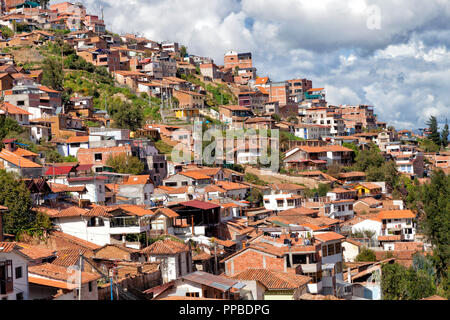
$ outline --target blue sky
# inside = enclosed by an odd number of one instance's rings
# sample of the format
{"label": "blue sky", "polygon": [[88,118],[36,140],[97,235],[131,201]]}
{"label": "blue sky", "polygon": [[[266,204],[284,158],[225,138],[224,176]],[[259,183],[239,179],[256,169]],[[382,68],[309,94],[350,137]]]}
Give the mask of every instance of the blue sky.
{"label": "blue sky", "polygon": [[374,106],[379,119],[400,128],[424,127],[424,123],[430,115],[435,115],[442,124],[450,114],[450,0],[397,0],[393,1],[377,0],[157,0],[130,0],[126,1],[84,0],[89,12],[100,14],[103,7],[108,29],[116,33],[129,32],[138,33],[156,41],[173,40],[186,45],[189,53],[212,57],[218,65],[223,63],[223,53],[232,49],[241,52],[251,51],[260,76],[269,76],[277,81],[298,77],[312,79],[315,87],[325,87],[329,104],[369,104]]}

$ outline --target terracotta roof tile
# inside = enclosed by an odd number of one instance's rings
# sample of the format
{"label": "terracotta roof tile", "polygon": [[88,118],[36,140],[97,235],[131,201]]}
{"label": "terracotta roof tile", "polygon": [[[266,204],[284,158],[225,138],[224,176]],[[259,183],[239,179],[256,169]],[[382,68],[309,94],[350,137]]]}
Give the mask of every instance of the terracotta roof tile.
{"label": "terracotta roof tile", "polygon": [[25,243],[17,243],[20,252],[28,257],[33,260],[47,258],[55,256],[55,251],[40,247],[32,245]]}
{"label": "terracotta roof tile", "polygon": [[[73,276],[71,270],[65,267],[60,266],[48,263],[40,265],[32,266],[31,265],[28,269],[30,276],[39,276],[47,278],[51,280],[60,281],[64,281],[66,282]],[[87,272],[82,272],[81,276],[82,280],[82,283],[87,283],[99,279],[100,275],[95,274]]]}
{"label": "terracotta roof tile", "polygon": [[150,183],[154,184],[153,183],[153,182],[149,175],[132,175],[134,176],[129,176],[127,180],[122,183],[122,185],[142,185]]}
{"label": "terracotta roof tile", "polygon": [[89,136],[72,136],[74,137],[69,137],[66,141],[65,139],[65,143],[71,144],[72,143],[88,143],[89,141]]}
{"label": "terracotta roof tile", "polygon": [[2,110],[8,114],[28,115],[32,115],[32,114],[22,109],[7,102],[3,102],[0,106],[0,110]]}
{"label": "terracotta roof tile", "polygon": [[250,268],[242,272],[231,277],[232,278],[238,280],[256,280],[260,282],[267,288],[270,290],[282,290],[295,289],[305,285],[311,282],[312,278],[302,275],[282,272],[278,272],[266,269],[254,269]]}
{"label": "terracotta roof tile", "polygon": [[387,211],[380,211],[378,214],[377,218],[380,219],[408,219],[408,218],[412,219],[416,217],[416,215],[410,210],[389,210]]}
{"label": "terracotta roof tile", "polygon": [[42,166],[27,159],[23,157],[15,155],[15,154],[5,149],[3,149],[0,153],[0,158],[8,162],[13,164],[18,167],[25,168],[42,168]]}
{"label": "terracotta roof tile", "polygon": [[162,240],[159,240],[149,246],[145,248],[140,251],[144,254],[149,255],[163,255],[167,254],[171,255],[183,252],[185,252],[189,251],[189,246],[181,242],[170,239],[166,239]]}
{"label": "terracotta roof tile", "polygon": [[89,250],[93,250],[102,247],[96,244],[82,239],[59,231],[52,231],[51,235],[50,236],[64,240],[69,243],[64,249],[72,249],[76,248],[78,250],[81,246],[81,248]]}
{"label": "terracotta roof tile", "polygon": [[325,242],[339,240],[345,239],[345,237],[337,233],[333,232],[329,232],[325,233],[319,234],[314,234],[314,238],[315,238],[323,242]]}
{"label": "terracotta roof tile", "polygon": [[56,259],[52,261],[52,264],[65,267],[68,267],[76,265],[79,263],[79,258],[80,250],[82,254],[85,254],[88,250],[86,249],[64,249],[56,252],[57,259],[56,257]]}

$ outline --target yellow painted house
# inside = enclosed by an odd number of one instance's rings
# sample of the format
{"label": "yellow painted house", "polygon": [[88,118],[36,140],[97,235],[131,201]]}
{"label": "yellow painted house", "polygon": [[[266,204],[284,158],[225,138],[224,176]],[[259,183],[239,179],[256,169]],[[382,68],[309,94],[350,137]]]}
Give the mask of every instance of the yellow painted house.
{"label": "yellow painted house", "polygon": [[200,113],[200,110],[195,108],[183,108],[181,109],[175,109],[175,117],[178,118],[182,119],[185,118],[189,118],[198,117]]}
{"label": "yellow painted house", "polygon": [[353,188],[357,191],[357,195],[360,196],[372,196],[381,195],[382,191],[382,187],[374,183],[366,182],[368,183],[361,183],[359,184],[355,187]]}

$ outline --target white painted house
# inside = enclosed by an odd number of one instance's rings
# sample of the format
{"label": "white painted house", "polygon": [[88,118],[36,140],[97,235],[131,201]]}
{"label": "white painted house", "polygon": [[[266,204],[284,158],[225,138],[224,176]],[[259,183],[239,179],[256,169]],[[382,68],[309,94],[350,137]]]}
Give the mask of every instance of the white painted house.
{"label": "white painted house", "polygon": [[302,197],[297,195],[291,194],[287,194],[281,193],[283,194],[277,194],[265,195],[263,198],[265,210],[279,211],[278,212],[287,210],[300,207],[301,205],[301,201]]}
{"label": "white painted house", "polygon": [[[141,248],[140,243],[134,240],[137,236],[150,231],[150,218],[153,214],[152,210],[147,210],[140,206],[134,205],[121,205],[111,207],[95,206],[91,209],[85,209],[74,206],[59,210],[48,210],[42,209],[51,219],[56,228],[67,234],[74,236],[101,246],[108,244],[118,244],[137,249]],[[134,239],[129,239],[131,235]]]}
{"label": "white painted house", "polygon": [[179,239],[175,239],[165,238],[167,239],[157,241],[142,250],[142,252],[147,258],[149,262],[160,262],[161,274],[163,279],[163,283],[169,282],[192,272],[192,256],[189,245],[187,245]]}
{"label": "white painted house", "polygon": [[20,252],[20,248],[15,242],[0,242],[0,300],[28,300],[29,293],[28,274],[28,258]]}

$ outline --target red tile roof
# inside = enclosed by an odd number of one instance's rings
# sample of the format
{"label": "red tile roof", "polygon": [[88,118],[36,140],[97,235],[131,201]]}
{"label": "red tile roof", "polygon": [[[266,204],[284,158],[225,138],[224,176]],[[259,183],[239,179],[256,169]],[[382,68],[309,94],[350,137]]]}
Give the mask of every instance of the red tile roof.
{"label": "red tile roof", "polygon": [[70,137],[64,142],[69,144],[74,143],[85,143],[89,142],[89,136],[72,136],[74,137]]}
{"label": "red tile roof", "polygon": [[0,158],[18,167],[25,168],[41,168],[42,166],[27,159],[23,157],[15,155],[15,154],[5,149],[3,149],[0,153]]}
{"label": "red tile roof", "polygon": [[55,166],[53,167],[48,167],[47,172],[46,170],[45,175],[49,176],[58,175],[67,175],[72,171],[74,171],[74,166]]}
{"label": "red tile roof", "polygon": [[33,260],[47,258],[55,256],[55,251],[40,247],[32,245],[25,243],[17,243],[20,252],[28,257]]}
{"label": "red tile roof", "polygon": [[148,255],[172,255],[180,253],[189,251],[189,246],[179,241],[173,240],[169,238],[163,240],[159,240],[147,247],[141,250],[142,253]]}
{"label": "red tile roof", "polygon": [[263,284],[267,289],[272,290],[283,290],[296,289],[309,283],[312,281],[312,278],[302,275],[282,272],[278,272],[266,269],[256,269],[250,268],[231,277],[236,280],[256,280]]}
{"label": "red tile roof", "polygon": [[337,233],[333,232],[329,232],[325,233],[319,234],[314,234],[314,238],[315,238],[323,242],[325,242],[339,240],[345,239],[345,237]]}
{"label": "red tile roof", "polygon": [[208,210],[216,208],[220,208],[220,206],[215,204],[209,203],[211,202],[207,202],[196,200],[191,200],[193,201],[181,202],[179,203],[180,205],[192,207],[204,210]]}
{"label": "red tile roof", "polygon": [[[30,276],[39,276],[47,278],[50,278],[50,280],[60,281],[64,281],[66,282],[73,276],[71,271],[67,268],[60,266],[48,263],[44,264],[31,266],[28,269]],[[89,282],[99,279],[100,275],[95,274],[86,272],[82,272],[81,276],[83,284]]]}
{"label": "red tile roof", "polygon": [[211,179],[211,177],[202,173],[197,172],[193,172],[189,171],[187,172],[179,172],[179,174],[186,176],[193,179],[198,180]]}
{"label": "red tile roof", "polygon": [[389,210],[387,211],[380,211],[378,214],[377,218],[380,219],[406,219],[410,218],[412,219],[416,217],[416,215],[410,210]]}
{"label": "red tile roof", "polygon": [[122,183],[122,185],[141,185],[151,183],[153,183],[151,177],[150,179],[150,175],[132,175],[134,176],[129,176],[127,180]]}
{"label": "red tile roof", "polygon": [[8,253],[14,250],[18,250],[19,248],[15,242],[0,242],[0,252],[7,253]]}
{"label": "red tile roof", "polygon": [[67,249],[71,248],[71,249],[75,248],[79,249],[77,248],[81,247],[85,249],[92,250],[102,247],[101,246],[74,236],[58,231],[52,231],[51,236],[52,237],[54,237],[62,239],[74,245],[68,245]]}
{"label": "red tile roof", "polygon": [[28,115],[32,115],[32,114],[22,109],[7,102],[3,102],[0,106],[0,110],[2,110],[6,112],[8,114]]}

